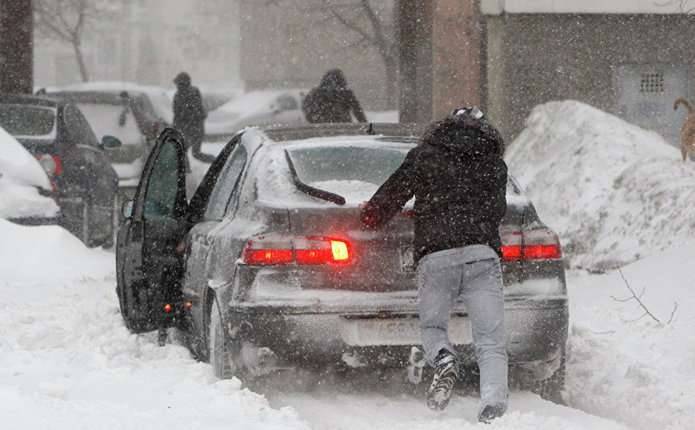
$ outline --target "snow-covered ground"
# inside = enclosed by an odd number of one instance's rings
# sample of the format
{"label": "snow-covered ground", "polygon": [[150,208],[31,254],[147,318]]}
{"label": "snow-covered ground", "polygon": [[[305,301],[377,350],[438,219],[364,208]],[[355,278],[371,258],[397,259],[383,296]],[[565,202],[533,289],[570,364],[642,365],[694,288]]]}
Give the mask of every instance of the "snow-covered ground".
{"label": "snow-covered ground", "polygon": [[690,241],[632,264],[622,269],[623,275],[650,312],[662,323],[660,324],[647,316],[636,300],[624,301],[631,296],[619,272],[612,272],[602,275],[592,275],[585,272],[571,272],[569,278],[572,323],[567,384],[568,397],[571,405],[592,413],[617,419],[637,429],[695,429],[695,294],[691,264],[695,259],[695,241]]}
{"label": "snow-covered ground", "polygon": [[[460,429],[474,427],[477,402],[474,398],[457,398],[445,414],[434,414],[425,407],[421,399],[388,397],[380,394],[355,395],[332,393],[282,395],[274,399],[272,406],[264,397],[241,388],[239,381],[215,381],[208,365],[194,361],[187,350],[175,341],[162,348],[158,347],[154,335],[132,336],[123,326],[114,289],[115,285],[113,254],[99,250],[90,250],[59,227],[20,227],[0,219],[0,235],[7,239],[0,243],[0,293],[3,297],[0,307],[0,413],[3,417],[3,429],[65,429],[86,428],[113,429],[210,429],[231,427],[249,429],[352,429],[356,423],[366,428]],[[489,429],[624,429],[621,425],[574,410],[553,405],[527,393],[514,393],[510,413]]]}
{"label": "snow-covered ground", "polygon": [[0,219],[0,274],[0,295],[4,298],[0,303],[0,412],[3,429],[219,429],[237,428],[252,429],[304,429],[308,427],[291,409],[271,409],[265,399],[240,387],[238,381],[215,381],[208,365],[196,362],[184,347],[175,344],[160,348],[153,337],[130,335],[123,325],[114,289],[114,257],[112,253],[89,249],[59,227],[20,227]]}

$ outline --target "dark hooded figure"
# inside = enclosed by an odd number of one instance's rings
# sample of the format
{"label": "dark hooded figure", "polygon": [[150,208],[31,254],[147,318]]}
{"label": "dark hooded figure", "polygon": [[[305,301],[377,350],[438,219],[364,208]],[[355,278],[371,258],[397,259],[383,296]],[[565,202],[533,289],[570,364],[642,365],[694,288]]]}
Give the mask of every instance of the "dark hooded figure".
{"label": "dark hooded figure", "polygon": [[462,301],[469,315],[480,372],[481,407],[478,420],[488,422],[506,411],[508,392],[507,377],[508,369],[504,323],[504,302],[500,262],[501,246],[499,227],[506,210],[507,167],[503,160],[503,141],[499,133],[487,120],[478,108],[462,108],[427,128],[420,144],[409,152],[402,164],[362,208],[361,221],[367,228],[377,228],[388,222],[411,198],[415,196],[415,257],[417,262],[418,306],[423,346],[428,363],[435,369],[433,380],[427,392],[427,405],[433,409],[444,409],[448,404],[456,380],[460,378],[456,352],[448,338],[448,323],[451,310],[457,301]]}
{"label": "dark hooded figure", "polygon": [[304,100],[302,107],[307,121],[311,123],[319,123],[352,122],[352,114],[360,122],[366,122],[366,117],[359,103],[352,90],[348,87],[346,79],[342,71],[338,69],[332,69],[327,72],[322,79],[319,86],[311,90]]}
{"label": "dark hooded figure", "polygon": [[182,133],[185,139],[186,149],[191,148],[193,156],[197,158],[202,158],[201,146],[204,135],[204,122],[207,115],[204,108],[201,95],[199,89],[191,84],[191,78],[189,74],[185,72],[181,72],[174,79],[177,89],[173,102],[173,109],[174,115],[173,122],[173,126]]}

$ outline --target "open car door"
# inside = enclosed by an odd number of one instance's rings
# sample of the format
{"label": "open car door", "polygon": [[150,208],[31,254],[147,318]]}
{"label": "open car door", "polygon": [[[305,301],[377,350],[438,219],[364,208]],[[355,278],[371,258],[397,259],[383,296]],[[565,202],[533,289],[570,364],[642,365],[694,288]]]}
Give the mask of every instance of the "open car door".
{"label": "open car door", "polygon": [[177,247],[185,232],[185,218],[187,207],[185,188],[186,161],[182,134],[168,127],[159,135],[144,167],[134,200],[128,204],[124,210],[125,220],[118,232],[117,255],[117,289],[122,315],[130,331],[138,333],[164,328],[170,325],[178,311],[180,284],[183,263],[181,254]]}

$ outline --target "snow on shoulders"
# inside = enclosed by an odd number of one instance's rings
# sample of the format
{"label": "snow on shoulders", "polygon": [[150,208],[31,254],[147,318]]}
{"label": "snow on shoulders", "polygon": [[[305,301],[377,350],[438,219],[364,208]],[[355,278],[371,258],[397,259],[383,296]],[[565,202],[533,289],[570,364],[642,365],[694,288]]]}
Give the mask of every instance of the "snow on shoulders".
{"label": "snow on shoulders", "polygon": [[536,207],[542,220],[560,234],[565,252],[571,259],[573,265],[597,269],[619,266],[668,247],[695,233],[695,223],[686,215],[695,212],[695,164],[681,162],[679,151],[656,133],[645,130],[585,104],[574,101],[546,103],[535,108],[527,120],[527,127],[509,147],[505,157],[510,167]]}

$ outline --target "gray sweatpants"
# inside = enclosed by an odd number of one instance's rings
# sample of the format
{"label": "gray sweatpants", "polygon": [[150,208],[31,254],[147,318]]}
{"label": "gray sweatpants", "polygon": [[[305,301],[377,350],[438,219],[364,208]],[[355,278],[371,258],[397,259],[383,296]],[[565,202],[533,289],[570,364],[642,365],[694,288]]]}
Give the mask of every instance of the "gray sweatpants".
{"label": "gray sweatpants", "polygon": [[480,371],[480,390],[482,406],[491,405],[506,405],[508,396],[508,364],[504,320],[504,300],[502,278],[499,257],[493,249],[485,245],[473,245],[467,247],[444,250],[427,255],[420,260],[417,271],[419,302],[419,314],[423,346],[427,360],[431,366],[440,350],[445,349],[456,355],[448,336],[448,327],[451,310],[458,301],[462,301],[470,320],[476,355]]}

